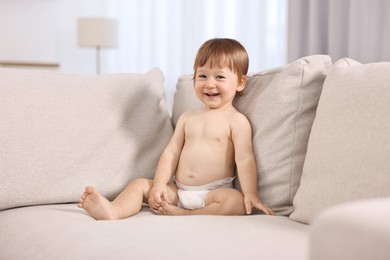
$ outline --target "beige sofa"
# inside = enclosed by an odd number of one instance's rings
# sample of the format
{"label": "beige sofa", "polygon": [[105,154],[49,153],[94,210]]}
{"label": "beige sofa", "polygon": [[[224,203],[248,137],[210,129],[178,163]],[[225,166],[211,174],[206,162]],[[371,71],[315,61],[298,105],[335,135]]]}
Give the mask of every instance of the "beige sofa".
{"label": "beige sofa", "polygon": [[[183,111],[200,106],[193,92],[191,75],[181,77],[178,81],[171,117],[164,100],[162,71],[153,69],[144,74],[127,74],[94,76],[68,75],[52,72],[0,69],[0,259],[317,259],[390,259],[390,63],[363,64],[347,58],[333,63],[328,55],[316,55],[302,58],[285,66],[250,75],[244,95],[235,98],[235,106],[249,118],[253,128],[253,138],[258,170],[258,191],[261,198],[278,214],[274,217],[258,213],[248,216],[203,216],[171,217],[155,215],[146,205],[139,214],[131,218],[117,221],[96,221],[75,205],[85,185],[93,185],[106,196],[113,198],[129,181],[139,177],[153,177],[159,155],[171,136],[175,122]],[[239,190],[239,179],[235,184]]]}

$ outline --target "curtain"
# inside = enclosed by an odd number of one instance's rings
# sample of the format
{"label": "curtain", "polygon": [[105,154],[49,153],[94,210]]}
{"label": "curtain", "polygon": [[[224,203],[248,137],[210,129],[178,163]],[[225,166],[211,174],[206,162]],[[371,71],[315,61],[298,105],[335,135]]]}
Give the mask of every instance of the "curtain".
{"label": "curtain", "polygon": [[386,0],[290,0],[288,10],[288,62],[303,56],[314,54],[327,54],[331,56],[334,61],[343,57],[349,57],[364,63],[379,61],[390,61],[390,1]]}
{"label": "curtain", "polygon": [[107,6],[110,16],[115,17],[119,20],[119,48],[111,52],[104,57],[107,65],[105,72],[144,72],[153,67],[158,67],[163,70],[165,77],[165,93],[169,103],[172,103],[172,99],[178,77],[184,74],[189,74],[193,72],[193,64],[196,53],[201,44],[208,39],[218,37],[228,37],[238,39],[246,48],[250,58],[250,73],[281,65],[286,63],[287,53],[287,0],[116,0],[107,2]]}

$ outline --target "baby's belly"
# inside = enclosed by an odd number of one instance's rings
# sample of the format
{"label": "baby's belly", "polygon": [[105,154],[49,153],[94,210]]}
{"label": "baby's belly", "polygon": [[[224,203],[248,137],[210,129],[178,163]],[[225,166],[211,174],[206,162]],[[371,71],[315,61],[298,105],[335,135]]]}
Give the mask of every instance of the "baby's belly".
{"label": "baby's belly", "polygon": [[[177,169],[175,178],[183,184],[193,186],[197,186],[206,184],[225,178],[234,176],[234,164],[233,155],[226,154],[226,152],[217,151],[210,149],[197,149],[196,151],[188,149],[183,149]],[[232,158],[227,158],[230,156]]]}

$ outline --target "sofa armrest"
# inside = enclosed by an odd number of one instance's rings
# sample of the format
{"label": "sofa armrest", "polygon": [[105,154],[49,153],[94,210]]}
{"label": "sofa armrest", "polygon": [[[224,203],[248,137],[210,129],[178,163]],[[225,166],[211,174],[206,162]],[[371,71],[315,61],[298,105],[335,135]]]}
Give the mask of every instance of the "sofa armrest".
{"label": "sofa armrest", "polygon": [[390,198],[379,198],[345,203],[330,208],[321,213],[313,223],[310,236],[310,260],[317,260],[327,259],[337,260],[346,260],[350,259],[359,260],[369,260],[390,259]]}

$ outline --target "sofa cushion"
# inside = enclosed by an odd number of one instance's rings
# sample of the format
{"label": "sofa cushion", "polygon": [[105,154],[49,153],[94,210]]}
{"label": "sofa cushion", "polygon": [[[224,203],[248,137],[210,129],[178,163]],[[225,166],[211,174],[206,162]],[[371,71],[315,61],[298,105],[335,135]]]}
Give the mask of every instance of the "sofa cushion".
{"label": "sofa cushion", "polygon": [[41,260],[64,259],[119,259],[123,260],[136,259],[184,259],[189,260],[212,259],[243,259],[247,260],[268,259],[276,260],[295,259],[307,259],[309,249],[308,232],[310,227],[290,220],[286,217],[252,216],[159,216],[152,213],[148,208],[144,208],[140,213],[130,218],[118,221],[97,221],[72,204],[68,205],[50,205],[27,207],[12,209],[0,212],[0,259],[37,259]]}
{"label": "sofa cushion", "polygon": [[[249,77],[243,95],[237,95],[234,101],[235,107],[247,117],[251,123],[253,130],[253,141],[258,173],[258,193],[262,200],[267,204],[279,215],[289,215],[292,210],[292,202],[299,184],[306,151],[307,143],[324,79],[332,65],[330,57],[325,55],[314,55],[299,59],[285,66],[254,74]],[[203,107],[197,99],[193,89],[192,74],[179,79],[175,96],[172,116],[174,124],[185,110]],[[236,183],[238,189],[240,184]]]}
{"label": "sofa cushion", "polygon": [[390,62],[365,64],[363,65],[350,59],[342,59],[335,63],[325,82],[311,134],[301,182],[294,201],[294,212],[290,215],[291,219],[306,223],[311,223],[318,213],[329,206],[347,201],[366,198],[385,196],[390,196],[390,159],[390,115]]}
{"label": "sofa cushion", "polygon": [[0,209],[37,204],[74,202],[78,200],[86,185],[94,185],[105,195],[111,198],[121,191],[130,180],[139,177],[153,177],[160,154],[172,135],[173,129],[163,97],[163,74],[158,68],[143,74],[89,75],[69,75],[53,72],[0,69],[0,116],[1,120],[0,137]]}

